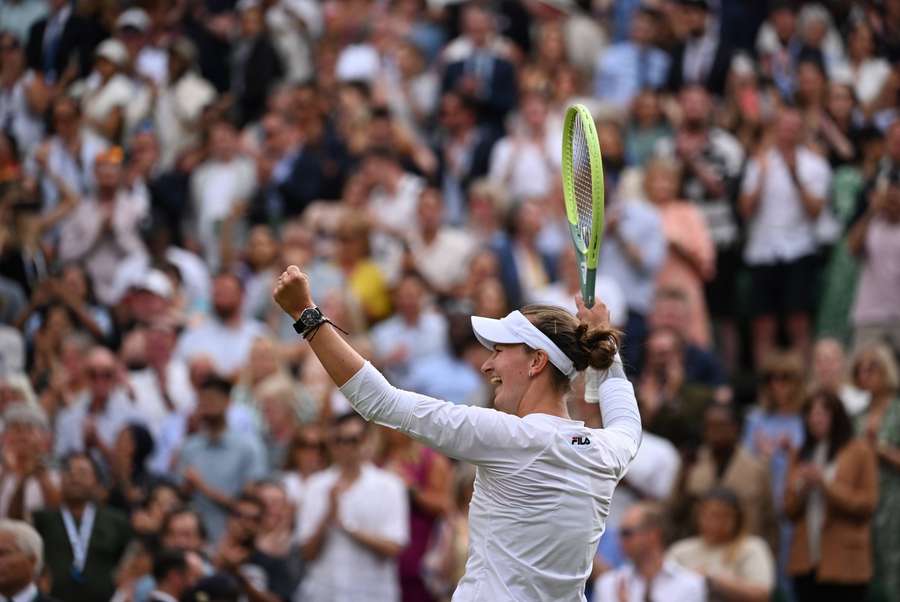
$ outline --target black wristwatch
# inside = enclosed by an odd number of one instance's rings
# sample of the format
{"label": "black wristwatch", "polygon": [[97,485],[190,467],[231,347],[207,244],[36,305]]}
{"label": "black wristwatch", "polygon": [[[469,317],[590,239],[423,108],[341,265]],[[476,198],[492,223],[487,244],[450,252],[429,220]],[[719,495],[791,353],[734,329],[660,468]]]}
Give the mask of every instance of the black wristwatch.
{"label": "black wristwatch", "polygon": [[298,319],[293,325],[294,330],[306,339],[308,334],[328,320],[318,307],[312,307],[304,310]]}

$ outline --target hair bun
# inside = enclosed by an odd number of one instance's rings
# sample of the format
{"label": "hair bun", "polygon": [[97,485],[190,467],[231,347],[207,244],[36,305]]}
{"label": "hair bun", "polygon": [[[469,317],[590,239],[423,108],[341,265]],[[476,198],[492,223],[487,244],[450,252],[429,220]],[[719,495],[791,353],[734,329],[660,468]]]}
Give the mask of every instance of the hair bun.
{"label": "hair bun", "polygon": [[577,370],[581,371],[589,367],[604,371],[610,367],[618,350],[620,333],[614,329],[593,327],[586,323],[582,322],[576,327],[575,335],[580,352],[577,357],[572,358]]}

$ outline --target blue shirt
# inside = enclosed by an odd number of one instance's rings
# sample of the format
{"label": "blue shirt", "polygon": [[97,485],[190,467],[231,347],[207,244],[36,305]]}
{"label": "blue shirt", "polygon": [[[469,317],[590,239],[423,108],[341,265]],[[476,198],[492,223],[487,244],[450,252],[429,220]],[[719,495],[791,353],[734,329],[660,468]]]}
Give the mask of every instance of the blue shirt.
{"label": "blue shirt", "polygon": [[641,253],[641,264],[631,263],[617,237],[608,234],[604,237],[600,252],[600,259],[598,263],[598,273],[616,281],[627,294],[628,310],[644,315],[649,314],[654,300],[656,277],[666,258],[667,244],[663,231],[661,218],[658,211],[651,205],[643,201],[617,202],[608,213],[619,212],[621,217],[618,226],[621,237],[631,244],[639,246]]}
{"label": "blue shirt", "polygon": [[[743,445],[755,455],[760,457],[761,451],[757,445],[760,436],[776,441],[784,437],[788,440],[792,449],[799,449],[804,440],[804,427],[802,417],[798,414],[786,415],[766,412],[760,409],[756,409],[749,413],[746,418]],[[770,459],[770,473],[774,506],[777,510],[783,507],[785,484],[791,451],[778,446]]]}
{"label": "blue shirt", "polygon": [[[227,429],[218,439],[214,440],[205,433],[199,433],[188,438],[181,452],[178,465],[177,474],[180,480],[188,468],[194,468],[201,476],[206,484],[227,495],[234,497],[242,490],[247,483],[264,478],[266,471],[265,463],[255,447],[246,439],[247,435],[239,435]],[[227,511],[202,494],[195,492],[191,503],[202,517],[209,534],[209,542],[216,542],[224,532],[227,518]]]}
{"label": "blue shirt", "polygon": [[603,52],[597,62],[595,78],[595,93],[597,97],[625,109],[642,88],[660,89],[665,83],[669,67],[669,57],[662,51],[656,48],[640,46],[632,42],[624,42],[610,47]]}

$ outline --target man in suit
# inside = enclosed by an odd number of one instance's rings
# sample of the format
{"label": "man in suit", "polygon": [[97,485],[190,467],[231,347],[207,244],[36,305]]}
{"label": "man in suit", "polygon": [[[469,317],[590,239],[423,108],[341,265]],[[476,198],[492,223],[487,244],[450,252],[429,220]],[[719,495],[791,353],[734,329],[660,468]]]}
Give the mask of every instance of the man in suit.
{"label": "man in suit", "polygon": [[32,25],[29,31],[26,49],[28,67],[42,74],[50,82],[68,83],[89,73],[93,63],[93,51],[100,41],[106,37],[97,25],[76,14],[70,0],[49,0],[49,14]]}
{"label": "man in suit", "polygon": [[193,572],[187,557],[187,553],[181,550],[163,549],[155,556],[153,564],[153,576],[157,586],[150,595],[149,602],[177,602],[185,592],[192,586],[199,576]]}
{"label": "man in suit", "polygon": [[117,566],[132,536],[130,525],[126,517],[117,511],[103,506],[98,502],[100,490],[98,471],[89,455],[78,453],[67,457],[63,464],[62,485],[62,505],[59,510],[38,512],[33,515],[34,525],[46,544],[47,552],[46,560],[52,580],[52,594],[63,602],[107,602],[115,592],[114,578]]}
{"label": "man in suit", "polygon": [[682,38],[672,52],[672,60],[668,75],[668,90],[679,91],[686,83],[701,84],[714,95],[721,96],[724,92],[733,51],[731,45],[721,37],[719,21],[711,14],[709,0],[677,0],[674,4],[675,10],[680,11],[680,18],[684,26]]}
{"label": "man in suit", "polygon": [[41,571],[43,563],[43,543],[39,534],[29,525],[23,521],[0,519],[0,598],[12,602],[58,602],[54,599],[46,596],[38,591],[35,581]]}

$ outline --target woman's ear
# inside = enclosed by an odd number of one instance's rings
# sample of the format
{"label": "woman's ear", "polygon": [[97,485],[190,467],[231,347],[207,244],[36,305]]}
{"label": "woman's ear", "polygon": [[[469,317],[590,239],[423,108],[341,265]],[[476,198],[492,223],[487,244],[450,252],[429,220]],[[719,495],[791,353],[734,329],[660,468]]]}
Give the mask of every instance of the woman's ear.
{"label": "woman's ear", "polygon": [[530,376],[534,376],[538,374],[547,366],[549,359],[548,354],[542,350],[534,350],[529,366],[528,375]]}

